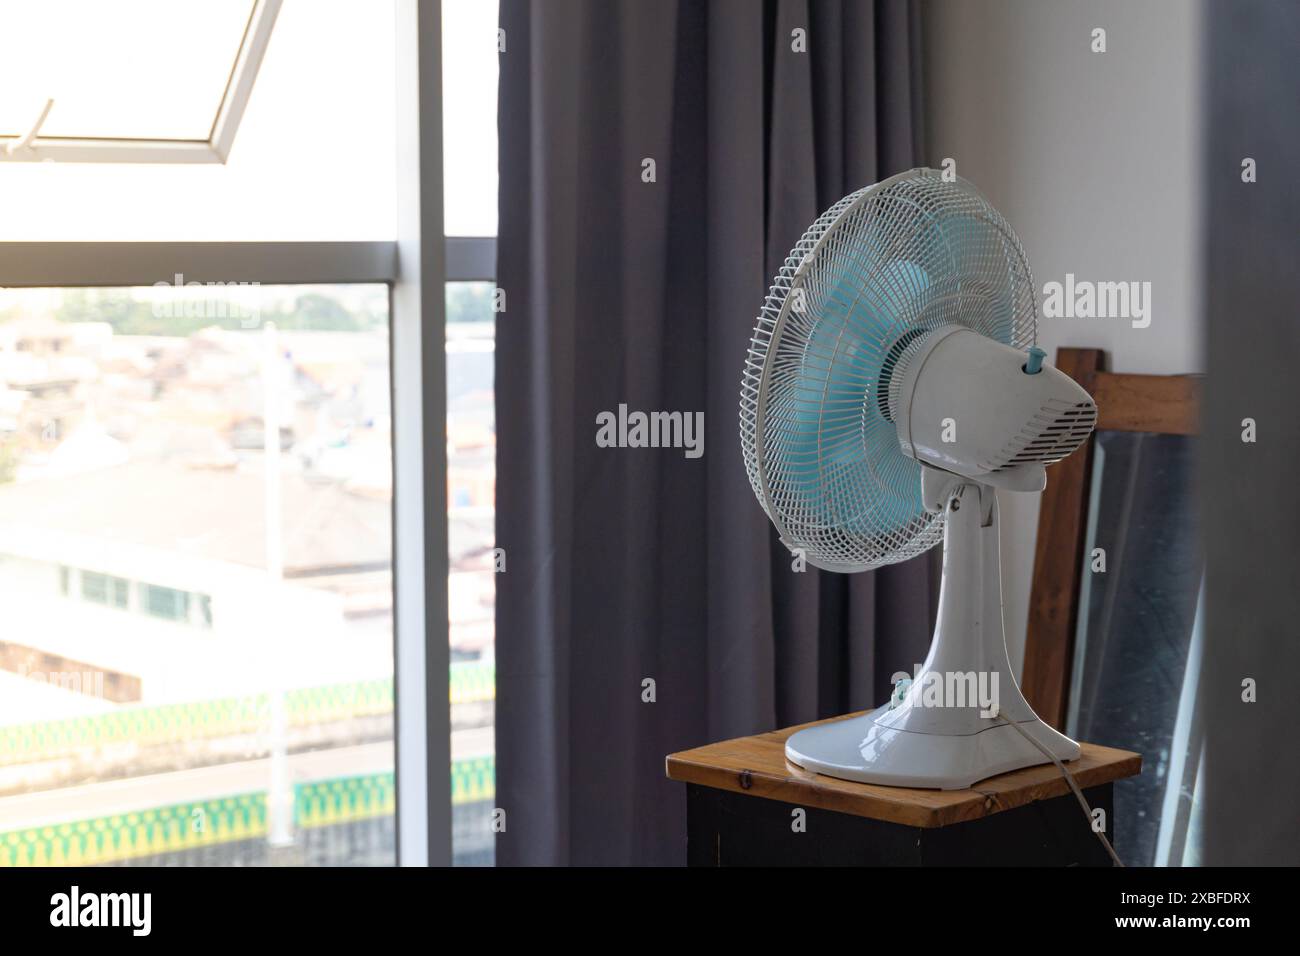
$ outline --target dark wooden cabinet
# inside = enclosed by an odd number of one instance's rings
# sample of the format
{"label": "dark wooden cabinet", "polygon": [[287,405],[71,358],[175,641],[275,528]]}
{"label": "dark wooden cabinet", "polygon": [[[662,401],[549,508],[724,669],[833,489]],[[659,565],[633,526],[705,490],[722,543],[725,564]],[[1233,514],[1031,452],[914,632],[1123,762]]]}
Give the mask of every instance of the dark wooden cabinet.
{"label": "dark wooden cabinet", "polygon": [[[687,811],[686,860],[692,866],[841,865],[888,866],[1108,866],[1112,863],[1058,769],[1051,763],[989,778],[966,790],[936,791],[860,784],[812,774],[784,760],[784,742],[795,728],[717,743],[667,757],[667,776],[686,784]],[[1082,756],[1068,765],[1092,809],[1104,811],[1108,838],[1114,833],[1113,781],[1140,773],[1140,755],[1084,743]]]}

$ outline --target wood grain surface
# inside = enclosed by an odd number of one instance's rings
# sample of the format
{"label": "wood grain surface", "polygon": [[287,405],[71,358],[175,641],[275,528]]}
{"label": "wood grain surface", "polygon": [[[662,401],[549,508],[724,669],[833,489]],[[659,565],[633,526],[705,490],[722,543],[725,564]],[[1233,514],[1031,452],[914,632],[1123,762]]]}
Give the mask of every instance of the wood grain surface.
{"label": "wood grain surface", "polygon": [[[785,760],[784,741],[802,726],[720,742],[667,756],[666,771],[669,779],[776,800],[795,805],[813,807],[900,824],[926,828],[940,827],[984,817],[1036,801],[1069,794],[1069,786],[1053,763],[1025,769],[986,779],[965,790],[947,791],[893,787],[850,782],[809,772]],[[1139,774],[1142,760],[1139,754],[1084,743],[1082,757],[1066,765],[1082,789]]]}

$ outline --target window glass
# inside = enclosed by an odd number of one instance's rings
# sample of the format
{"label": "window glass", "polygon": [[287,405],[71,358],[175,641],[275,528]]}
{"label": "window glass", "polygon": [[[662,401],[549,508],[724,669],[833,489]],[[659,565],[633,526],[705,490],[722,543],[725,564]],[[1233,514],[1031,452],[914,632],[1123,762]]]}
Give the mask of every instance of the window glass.
{"label": "window glass", "polygon": [[128,582],[121,578],[90,571],[81,571],[81,593],[83,598],[94,603],[109,605],[114,607],[126,608],[128,598]]}
{"label": "window glass", "polygon": [[189,592],[148,584],[144,584],[143,589],[144,597],[143,601],[145,613],[168,620],[177,621],[187,621],[189,608]]}
{"label": "window glass", "polygon": [[[243,289],[153,289],[0,290],[0,461],[0,594],[4,594],[5,650],[0,656],[0,864],[390,865],[395,862],[390,400],[387,286],[367,285]],[[458,771],[463,793],[478,797],[482,790],[468,762]]]}
{"label": "window glass", "polygon": [[495,548],[494,286],[490,283],[447,283],[447,328],[446,332],[450,615],[452,756],[456,775],[453,781],[453,862],[459,865],[489,865],[494,861],[492,814],[495,783],[494,732],[495,671],[495,573],[505,569]]}
{"label": "window glass", "polygon": [[508,51],[509,38],[498,37],[498,0],[443,0],[443,42],[444,210],[445,232],[448,236],[495,236],[497,231],[498,176],[497,105],[499,43],[506,42]]}
{"label": "window glass", "polygon": [[40,132],[45,137],[208,140],[254,6],[251,0],[113,0],[42,0],[0,4],[0,137],[25,135],[49,98],[55,102]]}
{"label": "window glass", "polygon": [[[1,241],[333,241],[392,240],[396,237],[395,24],[393,0],[284,0],[226,164],[176,164],[0,163]],[[98,43],[86,21],[70,21],[60,26],[60,37]],[[177,70],[152,72],[155,88],[179,82]],[[188,18],[191,3],[168,3],[179,19]],[[44,3],[3,3],[3,8],[42,7]],[[151,53],[143,62],[156,68],[158,58]],[[104,11],[116,10],[117,4],[97,3]],[[51,120],[63,109],[57,102]]]}

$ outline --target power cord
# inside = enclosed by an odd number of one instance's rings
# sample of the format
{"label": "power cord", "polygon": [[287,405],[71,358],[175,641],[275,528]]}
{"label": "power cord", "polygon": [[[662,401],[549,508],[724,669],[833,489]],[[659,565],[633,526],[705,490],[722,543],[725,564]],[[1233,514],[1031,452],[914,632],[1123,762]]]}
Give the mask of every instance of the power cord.
{"label": "power cord", "polygon": [[[1012,727],[1031,744],[1055,764],[1062,774],[1076,797],[1085,814],[1090,829],[1093,829],[1093,821],[1092,810],[1075,780],[1062,761],[1053,754],[1016,722],[1007,719],[999,713],[993,716]],[[1125,867],[1103,830],[1092,830],[1104,846],[1115,866]]]}

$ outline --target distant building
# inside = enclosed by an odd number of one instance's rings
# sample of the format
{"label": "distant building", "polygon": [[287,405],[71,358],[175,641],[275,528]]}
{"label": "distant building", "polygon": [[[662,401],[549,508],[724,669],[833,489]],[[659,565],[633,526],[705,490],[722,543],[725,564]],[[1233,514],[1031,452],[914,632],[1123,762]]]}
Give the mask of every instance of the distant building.
{"label": "distant building", "polygon": [[142,701],[202,699],[277,686],[302,686],[391,674],[390,505],[374,496],[350,493],[342,483],[310,481],[299,474],[285,473],[281,482],[284,579],[272,580],[266,572],[265,488],[259,460],[233,466],[199,467],[149,461],[135,461],[0,487],[0,589],[5,605],[4,641],[114,673],[139,677]]}

